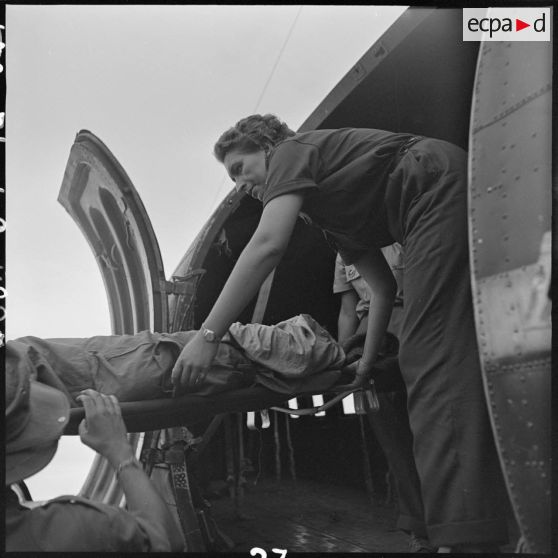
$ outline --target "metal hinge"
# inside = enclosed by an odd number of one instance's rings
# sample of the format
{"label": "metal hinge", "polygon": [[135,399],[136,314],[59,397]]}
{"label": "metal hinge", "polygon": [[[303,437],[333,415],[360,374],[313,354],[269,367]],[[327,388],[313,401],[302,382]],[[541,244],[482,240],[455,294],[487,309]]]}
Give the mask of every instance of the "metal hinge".
{"label": "metal hinge", "polygon": [[182,295],[193,294],[196,283],[207,270],[199,268],[193,271],[184,276],[172,276],[172,281],[160,280],[160,291],[167,294]]}
{"label": "metal hinge", "polygon": [[146,448],[141,453],[141,461],[153,465],[162,463],[169,464],[181,464],[185,462],[185,451],[191,448],[195,449],[196,445],[202,442],[202,437],[192,437],[186,441],[177,441],[166,447],[160,448]]}
{"label": "metal hinge", "polygon": [[189,283],[176,282],[172,281],[160,280],[160,292],[165,293],[168,295],[172,294],[177,295],[183,295],[187,294],[192,289]]}

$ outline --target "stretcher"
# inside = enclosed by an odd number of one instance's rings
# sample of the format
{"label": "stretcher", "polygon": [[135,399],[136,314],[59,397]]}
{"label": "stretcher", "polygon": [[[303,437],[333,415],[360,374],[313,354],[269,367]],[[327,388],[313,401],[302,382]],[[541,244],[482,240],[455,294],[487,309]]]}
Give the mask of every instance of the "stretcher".
{"label": "stretcher", "polygon": [[[258,385],[224,392],[209,396],[189,394],[167,399],[160,399],[120,403],[122,415],[129,433],[136,433],[190,425],[209,420],[218,415],[229,413],[252,412],[270,409],[295,415],[312,415],[329,408],[351,394],[355,394],[355,410],[357,414],[365,414],[377,410],[376,391],[398,391],[404,389],[396,356],[388,356],[376,364],[374,378],[368,389],[343,389],[347,379],[343,379],[338,385],[334,385],[325,396],[328,400],[322,405],[299,409],[284,408],[284,404],[290,399],[297,397],[311,397],[316,392],[304,392],[287,395]],[[78,435],[79,423],[86,417],[83,408],[71,408],[69,420],[64,435]]]}
{"label": "stretcher", "polygon": [[[219,414],[242,412],[257,411],[274,406],[280,406],[290,397],[309,395],[312,394],[296,394],[288,397],[261,386],[254,386],[248,388],[238,389],[209,396],[185,395],[170,399],[161,399],[131,402],[124,402],[120,404],[123,419],[129,432],[142,432],[189,425],[210,419]],[[70,414],[70,418],[65,431],[66,435],[78,435],[78,425],[85,416],[83,408],[72,408]]]}

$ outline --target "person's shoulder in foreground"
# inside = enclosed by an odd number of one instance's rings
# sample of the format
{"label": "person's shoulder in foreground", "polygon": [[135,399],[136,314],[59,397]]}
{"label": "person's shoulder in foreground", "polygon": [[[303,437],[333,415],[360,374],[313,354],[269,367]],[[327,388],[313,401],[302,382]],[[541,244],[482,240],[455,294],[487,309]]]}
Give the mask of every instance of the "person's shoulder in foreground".
{"label": "person's shoulder in foreground", "polygon": [[69,419],[69,402],[61,391],[31,379],[27,367],[16,366],[19,358],[8,345],[6,349],[5,385],[6,442],[5,455],[5,547],[7,551],[167,551],[182,550],[184,545],[182,536],[167,507],[133,456],[116,398],[89,390],[84,391],[82,398],[87,417],[80,425],[80,435],[82,442],[100,453],[120,472],[118,479],[126,497],[128,510],[92,501],[76,496],[64,496],[40,503],[30,501],[21,489],[24,480],[42,470],[54,458],[59,440]]}

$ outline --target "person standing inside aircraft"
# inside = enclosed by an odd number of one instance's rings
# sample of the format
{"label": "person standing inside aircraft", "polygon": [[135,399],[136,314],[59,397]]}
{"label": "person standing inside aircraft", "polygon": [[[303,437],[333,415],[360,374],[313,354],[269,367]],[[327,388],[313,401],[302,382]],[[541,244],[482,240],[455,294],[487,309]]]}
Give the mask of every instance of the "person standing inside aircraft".
{"label": "person standing inside aircraft", "polygon": [[[398,508],[397,528],[409,534],[409,546],[412,552],[432,552],[433,550],[427,538],[420,484],[413,454],[413,438],[410,429],[406,403],[406,391],[393,385],[389,392],[381,391],[377,394],[380,405],[378,413],[368,413],[369,423],[386,456],[396,489]],[[365,333],[371,295],[366,283],[353,265],[345,266],[339,254],[336,257],[333,290],[341,299],[338,321],[338,341],[350,355],[353,349],[347,349],[361,337],[361,332]],[[403,301],[402,281],[403,277],[401,246],[396,243],[382,248],[382,252],[392,271],[397,283],[397,291],[393,310],[387,330],[388,334],[398,337]]]}
{"label": "person standing inside aircraft", "polygon": [[259,225],[243,251],[199,333],[183,348],[172,373],[176,385],[193,385],[207,374],[216,351],[216,342],[256,294],[269,273],[276,267],[285,251],[300,211],[308,215],[335,245],[347,264],[354,264],[372,291],[366,339],[362,358],[355,364],[355,386],[366,385],[392,310],[396,289],[395,280],[379,248],[397,242],[403,245],[405,306],[400,343],[400,364],[407,391],[410,422],[414,438],[415,460],[419,474],[430,543],[452,552],[494,551],[507,540],[501,474],[485,401],[476,340],[469,274],[466,153],[460,148],[442,140],[380,130],[347,128],[296,133],[273,115],[251,115],[222,134],[214,148],[215,157],[223,164],[238,189],[264,202]]}
{"label": "person standing inside aircraft", "polygon": [[[126,510],[77,496],[63,496],[44,502],[31,502],[23,481],[43,469],[55,455],[59,439],[69,418],[69,403],[64,393],[30,378],[27,366],[6,366],[6,477],[4,498],[5,506],[5,549],[9,552],[132,552],[183,551],[185,547],[183,537],[169,509],[139,464],[127,439],[125,427],[116,398],[87,388],[79,397],[85,409],[86,418],[80,423],[79,431],[82,442],[101,454],[116,470],[119,483],[126,498]],[[13,346],[6,349],[7,364],[13,359],[20,363],[19,355],[13,354]]]}

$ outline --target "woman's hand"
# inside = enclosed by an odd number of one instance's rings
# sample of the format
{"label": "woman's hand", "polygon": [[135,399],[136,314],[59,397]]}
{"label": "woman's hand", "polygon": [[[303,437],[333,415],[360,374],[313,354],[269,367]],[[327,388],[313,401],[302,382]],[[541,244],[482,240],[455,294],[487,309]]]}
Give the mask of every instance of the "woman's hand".
{"label": "woman's hand", "polygon": [[361,360],[358,360],[342,368],[344,373],[354,374],[353,380],[348,384],[338,387],[337,389],[349,390],[354,389],[364,388],[368,387],[372,374],[372,368],[374,367],[368,365]]}
{"label": "woman's hand", "polygon": [[189,391],[195,391],[204,381],[209,371],[218,348],[218,343],[210,343],[205,340],[199,331],[182,350],[176,361],[172,371],[172,382],[175,388],[175,393],[181,393]]}
{"label": "woman's hand", "polygon": [[354,382],[356,384],[360,387],[367,387],[369,384],[372,377],[373,369],[373,365],[365,363],[364,359],[357,360],[357,365]]}

